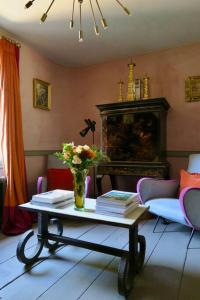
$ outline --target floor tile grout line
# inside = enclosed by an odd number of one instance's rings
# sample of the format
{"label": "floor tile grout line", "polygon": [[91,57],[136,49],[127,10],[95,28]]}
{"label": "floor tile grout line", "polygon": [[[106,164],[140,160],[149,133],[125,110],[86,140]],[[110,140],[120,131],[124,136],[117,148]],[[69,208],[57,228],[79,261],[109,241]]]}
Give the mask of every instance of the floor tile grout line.
{"label": "floor tile grout line", "polygon": [[[160,236],[157,242],[153,248],[149,256],[144,265],[143,269],[145,269],[146,266],[151,256],[155,250],[160,241],[163,236],[165,232],[166,226],[168,225],[166,225],[163,231],[164,232],[161,232]],[[153,234],[155,234],[154,232]]]}
{"label": "floor tile grout line", "polygon": [[[3,264],[12,259],[15,257],[16,257],[16,252],[15,250],[15,254],[8,258],[0,262],[0,265]],[[30,246],[25,249],[28,250],[36,246],[37,245],[37,241],[32,245],[30,245]],[[37,235],[37,228],[35,227],[31,229],[33,230],[35,235]],[[69,224],[73,224],[74,223],[78,224],[81,222],[77,222],[69,221]],[[18,239],[18,243],[20,239],[21,239],[23,235],[22,233],[21,236],[19,240]]]}
{"label": "floor tile grout line", "polygon": [[[111,260],[102,270],[95,278],[91,283],[85,290],[76,300],[82,299],[81,298],[85,293],[92,285],[108,268],[116,258],[118,256],[113,256],[113,258]],[[128,245],[126,244],[129,244],[129,242],[127,243],[123,244],[125,245],[120,248],[123,249]]]}
{"label": "floor tile grout line", "polygon": [[109,263],[105,265],[105,266],[94,279],[90,284],[84,291],[76,300],[82,299],[81,298],[92,285],[108,268],[116,258],[116,256],[114,256],[109,262]]}
{"label": "floor tile grout line", "polygon": [[[43,295],[52,287],[57,283],[68,273],[72,270],[82,261],[93,252],[93,250],[89,251],[88,249],[89,252],[80,260],[76,263],[67,271],[58,279],[47,289],[40,295],[34,300],[38,300]],[[116,228],[99,244],[103,244],[113,233],[114,232],[115,232],[119,229],[117,228]],[[97,225],[98,227],[98,224]]]}
{"label": "floor tile grout line", "polygon": [[180,298],[180,294],[183,280],[185,267],[186,262],[188,254],[188,250],[190,250],[186,248],[186,251],[183,265],[182,270],[181,276],[178,288],[177,299],[177,300],[181,300]]}
{"label": "floor tile grout line", "polygon": [[[38,259],[40,260],[38,261],[29,267],[22,273],[1,287],[0,286],[0,291],[2,290],[9,285],[22,276],[29,271],[33,269],[40,264],[54,255],[55,254],[50,254],[50,255],[42,259]],[[98,224],[95,224],[95,226],[93,226],[89,229],[77,237],[78,239],[82,236],[87,233],[91,230],[98,226]],[[63,249],[64,248],[68,246],[69,245],[63,245],[59,246],[56,250],[55,253],[57,253]],[[13,257],[15,257],[14,255]]]}

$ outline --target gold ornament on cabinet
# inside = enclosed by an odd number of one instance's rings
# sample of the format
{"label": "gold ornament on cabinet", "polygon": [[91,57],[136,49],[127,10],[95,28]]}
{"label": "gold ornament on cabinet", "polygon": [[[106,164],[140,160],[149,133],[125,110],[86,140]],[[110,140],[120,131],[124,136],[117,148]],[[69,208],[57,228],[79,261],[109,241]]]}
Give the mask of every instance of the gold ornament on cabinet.
{"label": "gold ornament on cabinet", "polygon": [[145,100],[150,98],[150,79],[146,73],[142,79],[140,78],[135,78],[134,80],[134,72],[136,64],[132,61],[131,57],[131,61],[128,65],[129,70],[128,71],[128,78],[127,95],[126,100],[123,95],[123,89],[124,83],[121,79],[118,83],[118,102],[128,101],[132,101]]}
{"label": "gold ornament on cabinet", "polygon": [[132,58],[131,60],[131,62],[132,63],[128,64],[129,69],[128,80],[128,86],[127,97],[127,101],[131,101],[135,100],[135,91],[134,74],[134,68],[136,65],[136,64],[132,62]]}
{"label": "gold ornament on cabinet", "polygon": [[149,82],[150,79],[146,74],[143,79],[143,99],[149,99],[150,97]]}
{"label": "gold ornament on cabinet", "polygon": [[119,102],[123,102],[124,101],[123,92],[123,88],[124,82],[120,80],[118,83],[119,89],[118,103]]}

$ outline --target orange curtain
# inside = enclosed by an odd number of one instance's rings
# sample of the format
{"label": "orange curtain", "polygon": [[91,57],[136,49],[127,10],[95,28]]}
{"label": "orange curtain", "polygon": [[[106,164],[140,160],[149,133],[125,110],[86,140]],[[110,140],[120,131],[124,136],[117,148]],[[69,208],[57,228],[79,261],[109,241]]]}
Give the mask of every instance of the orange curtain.
{"label": "orange curtain", "polygon": [[26,177],[23,138],[21,106],[20,99],[18,62],[19,50],[15,45],[6,40],[2,39],[0,41],[0,131],[2,135],[0,135],[1,148],[3,164],[5,170],[5,174],[7,178],[7,185],[3,210],[2,227],[2,231],[6,234],[18,234],[23,232],[30,228],[31,224],[31,217],[28,212],[20,210],[17,205],[27,202],[27,196]]}

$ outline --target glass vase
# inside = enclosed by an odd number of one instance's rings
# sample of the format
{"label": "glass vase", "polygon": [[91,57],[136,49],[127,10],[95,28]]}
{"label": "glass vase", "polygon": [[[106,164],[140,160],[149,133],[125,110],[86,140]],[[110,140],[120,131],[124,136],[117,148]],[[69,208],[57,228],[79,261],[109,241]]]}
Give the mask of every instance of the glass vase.
{"label": "glass vase", "polygon": [[88,170],[72,170],[73,178],[74,193],[75,205],[75,209],[83,211],[84,210],[85,200],[85,183],[86,177],[88,173]]}

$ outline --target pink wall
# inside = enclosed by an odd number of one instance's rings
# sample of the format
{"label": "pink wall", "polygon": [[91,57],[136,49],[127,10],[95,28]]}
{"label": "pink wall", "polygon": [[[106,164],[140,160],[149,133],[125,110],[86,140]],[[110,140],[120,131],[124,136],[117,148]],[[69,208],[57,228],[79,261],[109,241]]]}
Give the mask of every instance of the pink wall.
{"label": "pink wall", "polygon": [[[161,97],[165,97],[169,103],[171,107],[168,113],[167,140],[167,150],[197,151],[200,150],[199,118],[200,108],[200,102],[187,103],[185,100],[185,79],[189,76],[200,75],[200,44],[187,46],[138,56],[134,56],[133,60],[136,64],[135,73],[135,78],[142,78],[146,73],[150,78],[151,98]],[[95,106],[97,104],[113,102],[117,102],[118,90],[117,82],[121,79],[125,82],[124,94],[126,97],[127,89],[128,68],[127,65],[130,61],[130,58],[125,60],[111,62],[80,69],[74,71],[74,79],[73,84],[79,89],[76,89],[76,102],[80,108],[84,105],[85,116],[93,119],[97,121],[96,143],[99,143],[100,129],[100,120],[99,113]],[[187,164],[187,159],[183,158],[168,158],[171,165],[171,177],[178,177],[180,167],[186,168]]]}
{"label": "pink wall", "polygon": [[[20,55],[20,74],[21,92],[22,112],[23,122],[24,142],[25,150],[46,150],[59,149],[61,148],[61,144],[70,134],[70,123],[69,121],[71,114],[68,108],[71,104],[73,92],[71,71],[61,66],[54,63],[43,57],[35,51],[25,45],[22,45]],[[38,109],[33,107],[33,78],[38,78],[52,84],[52,109],[49,111]],[[26,162],[28,179],[29,193],[36,193],[36,177],[45,173],[46,165],[46,158],[39,156],[26,156]]]}
{"label": "pink wall", "polygon": [[[185,100],[185,79],[189,76],[200,75],[200,44],[197,45],[182,47],[134,57],[134,62],[136,63],[135,74],[135,78],[142,78],[146,73],[150,78],[151,98],[161,97],[165,97],[169,103],[171,107],[168,114],[168,131],[167,150],[200,150],[199,120],[200,102],[187,103]],[[86,115],[93,116],[99,123],[99,115],[95,105],[103,103],[116,102],[118,94],[117,82],[121,79],[125,82],[125,88],[124,95],[127,91],[128,64],[130,59],[121,61],[111,62],[105,64],[93,66],[86,68],[78,69],[74,84],[79,87],[76,93],[76,100],[80,105],[84,103],[87,111]],[[99,132],[99,125],[97,129]]]}
{"label": "pink wall", "polygon": [[[77,69],[67,69],[48,60],[24,44],[21,49],[20,71],[21,83],[21,92],[25,150],[44,150],[59,149],[62,141],[73,141],[76,143],[91,143],[92,137],[90,132],[85,138],[80,137],[79,131],[85,127],[84,118],[90,118],[97,122],[97,130],[95,134],[95,143],[99,145],[100,139],[100,119],[96,104],[117,102],[118,90],[117,82],[121,79],[126,83],[124,94],[126,95],[128,72],[127,64],[131,61],[129,58],[125,60],[115,61],[103,64]],[[133,57],[136,64],[135,73],[136,78],[142,77],[147,73],[150,78],[151,97],[165,97],[170,104],[171,108],[168,114],[168,123],[167,150],[200,150],[199,120],[200,102],[189,103],[185,102],[184,89],[184,81],[186,77],[200,74],[200,44],[194,45],[147,54]],[[38,78],[51,83],[52,87],[52,111],[47,111],[33,108],[32,101],[32,82],[33,78]],[[38,175],[45,171],[45,159],[41,157],[26,157],[30,193],[35,192],[35,180]],[[186,159],[173,158],[169,160],[174,164],[171,171],[172,177],[177,177],[179,168],[183,165],[186,166]]]}
{"label": "pink wall", "polygon": [[[56,64],[43,57],[37,52],[25,45],[22,45],[20,55],[20,73],[21,95],[22,108],[24,143],[25,150],[48,150],[61,149],[61,146],[64,141],[73,141],[76,143],[91,142],[90,135],[83,140],[79,133],[85,126],[84,120],[88,115],[85,110],[90,110],[90,104],[88,104],[88,108],[86,109],[85,103],[81,101],[81,96],[79,93],[79,87],[76,83],[76,72]],[[52,109],[49,111],[38,109],[33,107],[33,78],[37,78],[50,83],[52,87]],[[46,157],[36,156],[26,156],[26,160],[29,194],[36,193],[36,178],[41,175],[45,174],[46,168]],[[77,102],[77,93],[80,98]]]}

